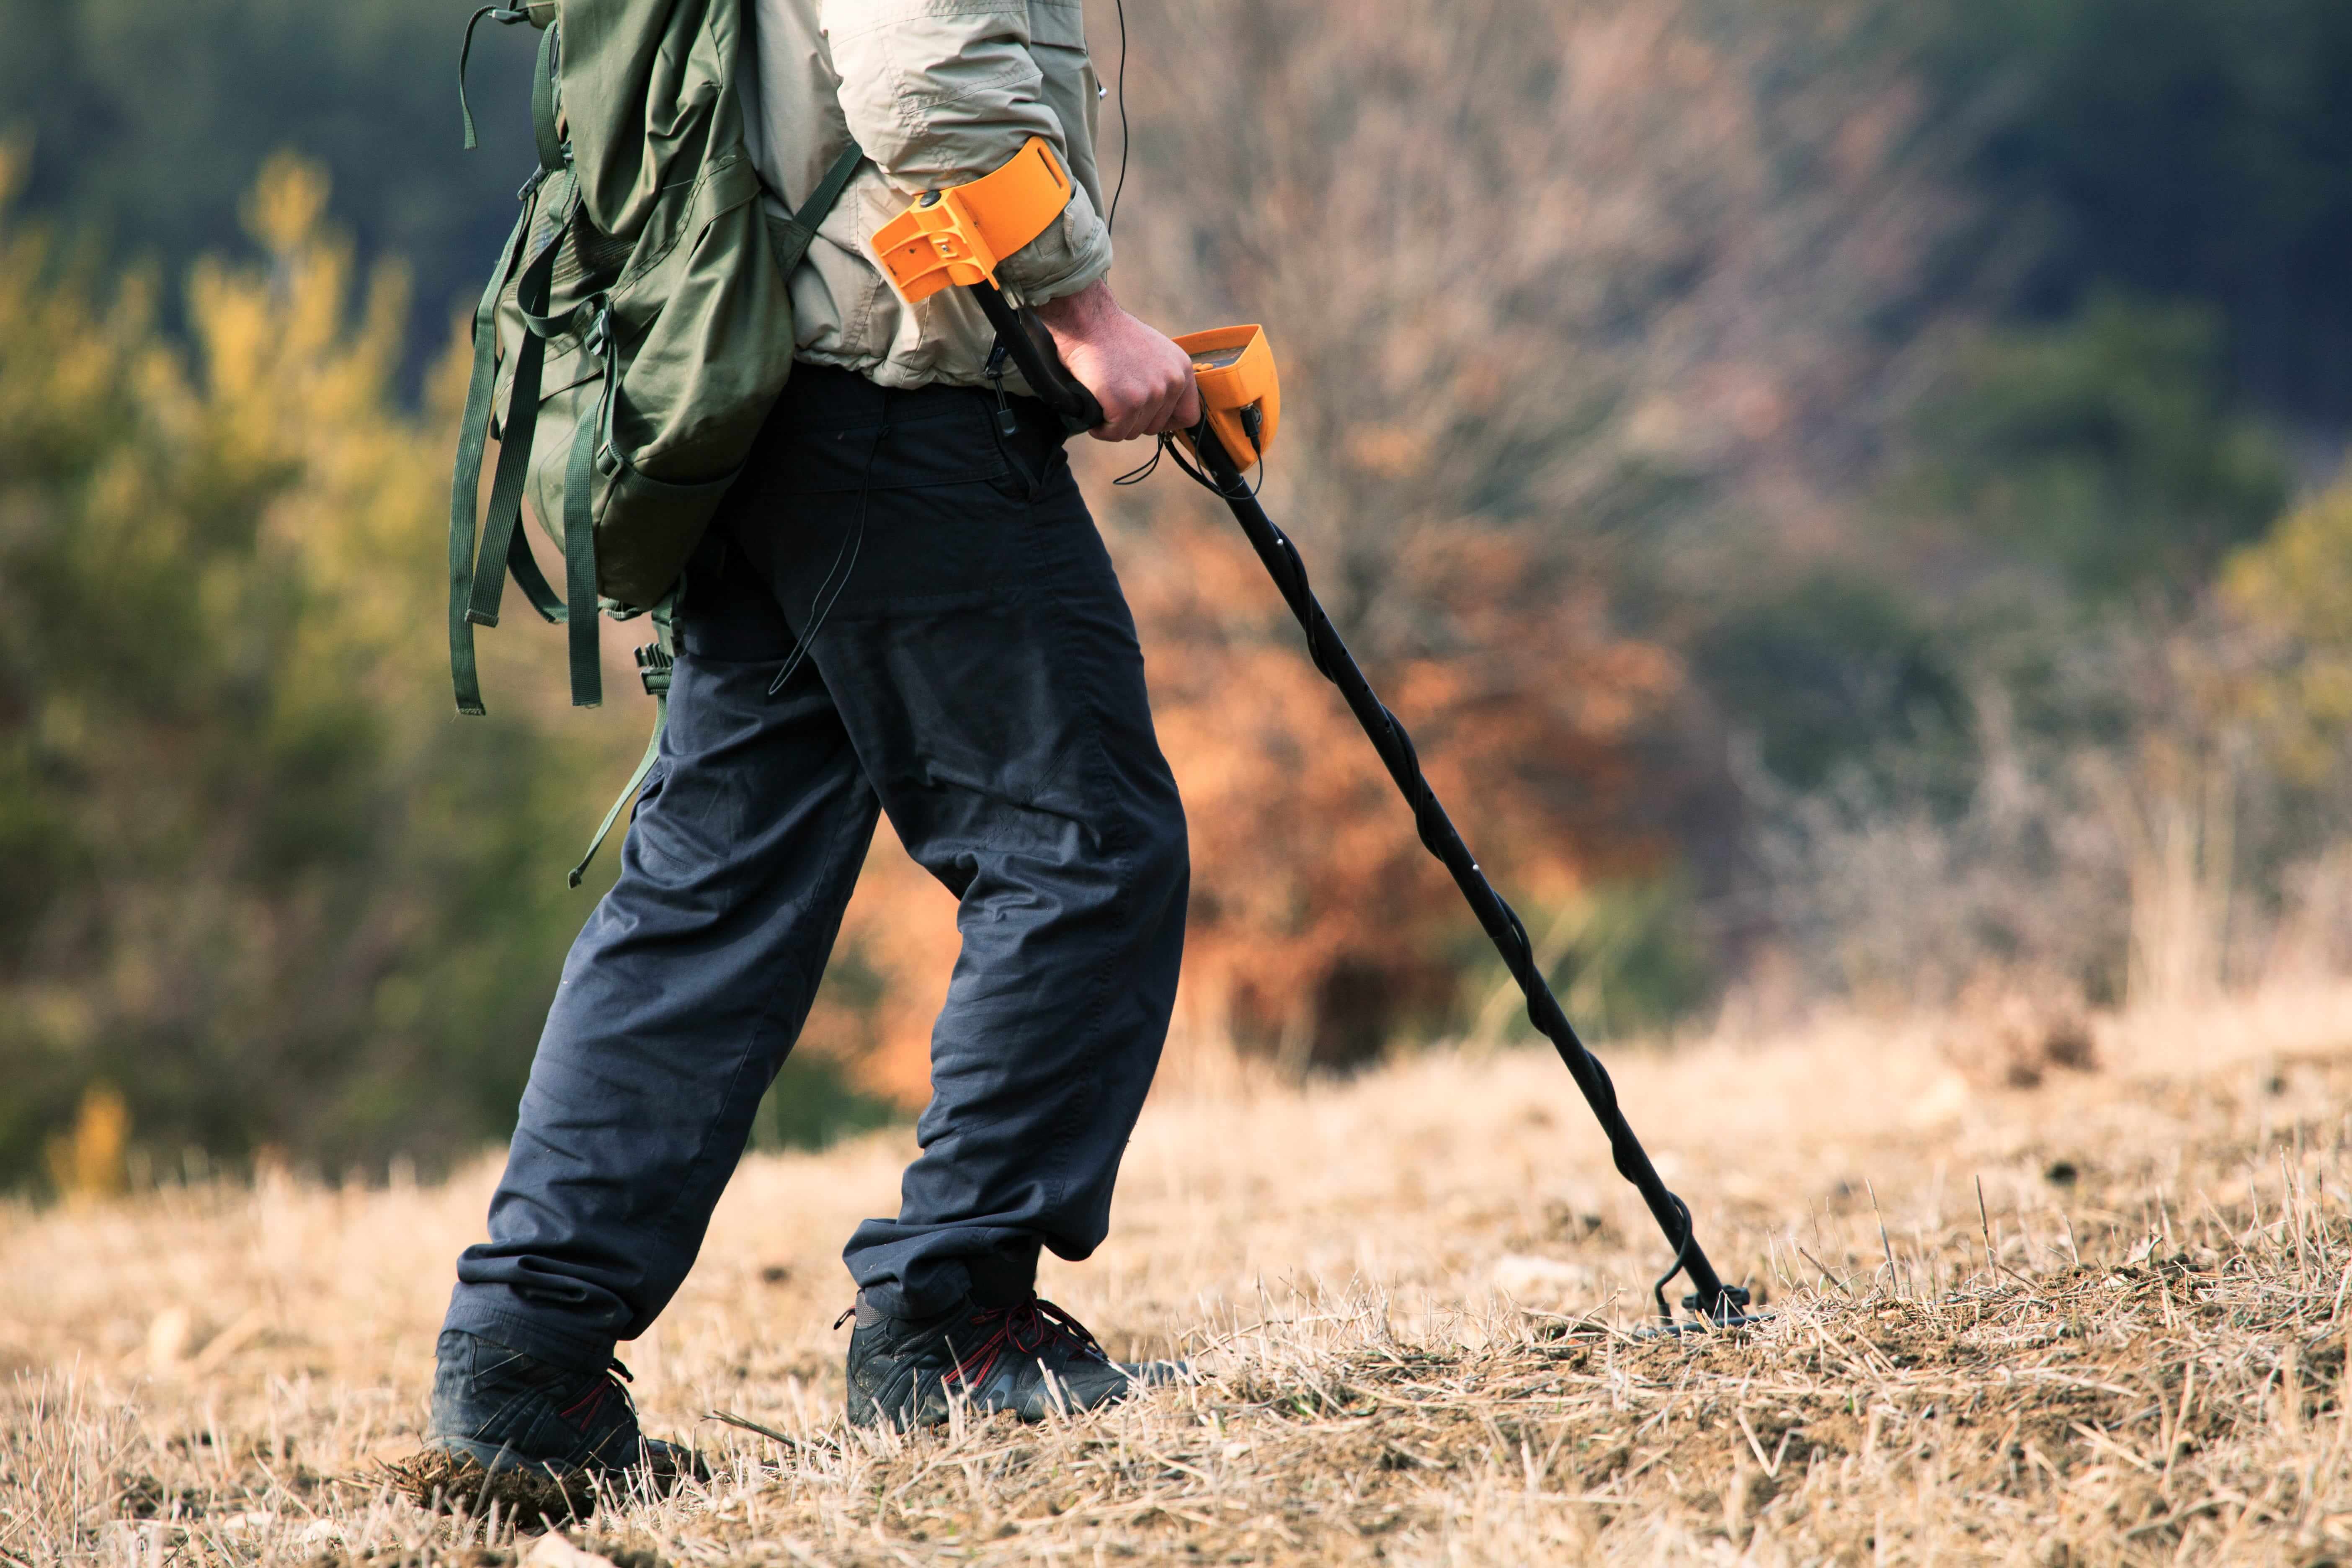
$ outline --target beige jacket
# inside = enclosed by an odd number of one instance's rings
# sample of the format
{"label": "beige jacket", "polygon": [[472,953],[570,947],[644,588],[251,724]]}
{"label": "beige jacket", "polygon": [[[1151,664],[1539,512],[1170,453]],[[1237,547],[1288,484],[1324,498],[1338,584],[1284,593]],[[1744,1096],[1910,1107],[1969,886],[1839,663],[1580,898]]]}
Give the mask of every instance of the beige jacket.
{"label": "beige jacket", "polygon": [[853,135],[866,156],[792,280],[800,359],[854,369],[886,385],[979,384],[992,335],[964,289],[947,289],[910,310],[900,302],[872,259],[866,238],[922,192],[971,181],[1009,162],[1031,136],[1045,136],[1062,156],[1076,187],[1057,225],[1003,262],[999,276],[1013,294],[1036,304],[1078,291],[1106,275],[1111,262],[1094,145],[1099,89],[1085,42],[1081,0],[752,0],[757,82],[751,85],[748,139],[772,206],[803,201]]}

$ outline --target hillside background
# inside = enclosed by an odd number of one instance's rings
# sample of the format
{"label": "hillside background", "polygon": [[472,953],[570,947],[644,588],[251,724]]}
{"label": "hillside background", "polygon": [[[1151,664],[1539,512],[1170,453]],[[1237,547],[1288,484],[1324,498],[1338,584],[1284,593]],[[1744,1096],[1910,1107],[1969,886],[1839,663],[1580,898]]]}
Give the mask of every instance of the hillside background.
{"label": "hillside background", "polygon": [[[1266,484],[1344,629],[1538,941],[1572,1013],[1602,1040],[1849,1009],[1896,1015],[1999,994],[2091,1011],[2164,1005],[2352,968],[2352,490],[2340,489],[2352,370],[2352,12],[2313,0],[1488,0],[1129,5],[1129,171],[1114,283],[1169,327],[1262,320],[1284,355],[1286,421]],[[470,75],[484,147],[459,152],[454,87],[463,6],[433,0],[0,0],[0,1185],[53,1192],[284,1160],[337,1178],[443,1165],[504,1137],[562,953],[589,905],[562,877],[642,742],[650,703],[566,710],[556,639],[520,626],[485,638],[490,721],[451,716],[438,637],[455,321],[503,236],[530,154],[522,39],[488,28]],[[1518,1038],[1503,980],[1222,514],[1168,477],[1129,490],[1089,482],[1140,619],[1162,731],[1195,826],[1194,925],[1175,1052],[1259,1055],[1292,1075],[1342,1071],[1437,1038]],[[954,947],[951,901],[880,845],[804,1049],[771,1098],[762,1142],[814,1143],[921,1100],[925,1033]],[[1118,71],[1115,16],[1089,16],[1103,75]],[[615,690],[629,690],[625,631],[606,637]],[[1080,454],[1101,480],[1126,453]]]}

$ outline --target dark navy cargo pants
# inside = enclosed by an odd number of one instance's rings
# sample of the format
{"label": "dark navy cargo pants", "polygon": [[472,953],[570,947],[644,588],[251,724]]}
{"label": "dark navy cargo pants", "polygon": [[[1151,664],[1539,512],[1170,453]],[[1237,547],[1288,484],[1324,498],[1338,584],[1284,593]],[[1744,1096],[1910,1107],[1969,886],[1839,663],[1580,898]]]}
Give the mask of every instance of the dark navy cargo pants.
{"label": "dark navy cargo pants", "polygon": [[[1025,1293],[1041,1247],[1080,1259],[1105,1237],[1117,1168],[1157,1065],[1176,988],[1189,874],[1183,813],[1150,722],[1139,647],[1125,600],[1060,447],[1037,404],[1014,399],[1020,431],[1001,433],[992,395],[966,389],[885,390],[848,373],[800,367],[686,576],[667,731],[622,851],[622,872],[572,948],[533,1064],[486,1243],[463,1254],[447,1324],[551,1361],[596,1365],[653,1322],[688,1271],[764,1095],[803,1026],[880,811],[915,859],[959,896],[961,950],[932,1040],[932,1091],[896,1218],[866,1220],[844,1253],[856,1282],[894,1315],[930,1315],[972,1289],[985,1298]],[[772,690],[805,638],[806,661]]]}

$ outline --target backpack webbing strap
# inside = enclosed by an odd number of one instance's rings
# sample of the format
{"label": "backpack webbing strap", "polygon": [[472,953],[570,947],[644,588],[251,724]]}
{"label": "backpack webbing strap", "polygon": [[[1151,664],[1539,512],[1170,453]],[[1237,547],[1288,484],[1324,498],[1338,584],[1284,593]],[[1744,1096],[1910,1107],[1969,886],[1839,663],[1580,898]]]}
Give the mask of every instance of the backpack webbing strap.
{"label": "backpack webbing strap", "polygon": [[551,624],[564,624],[568,617],[567,606],[557,595],[535,560],[528,542],[526,531],[518,528],[512,535],[508,556],[508,568],[516,584],[541,618]]}
{"label": "backpack webbing strap", "polygon": [[656,704],[656,718],[647,747],[625,785],[600,822],[583,856],[568,875],[568,887],[579,888],[586,870],[625,810],[643,786],[657,759],[667,723],[667,711],[675,663],[673,624],[677,591],[674,589],[651,612],[656,640],[637,649],[636,658],[643,684]]}
{"label": "backpack webbing strap", "polygon": [[[515,558],[520,507],[535,437],[546,337],[538,328],[551,291],[558,245],[552,238],[525,268],[517,284],[517,300],[528,328],[516,353],[500,450],[493,481],[477,568],[464,617],[474,625],[495,626],[499,622],[506,568]],[[548,605],[533,594],[534,605],[549,619]]]}
{"label": "backpack webbing strap", "polygon": [[837,157],[804,204],[787,219],[767,215],[767,225],[780,269],[789,278],[805,256],[819,226],[838,199],[865,155],[854,140]]}
{"label": "backpack webbing strap", "polygon": [[593,494],[598,445],[599,402],[610,402],[617,377],[616,351],[610,343],[612,330],[608,313],[604,319],[607,360],[605,397],[583,406],[569,454],[565,481],[563,544],[566,567],[567,636],[572,704],[578,707],[601,707],[601,674],[598,635],[600,616],[595,563]]}
{"label": "backpack webbing strap", "polygon": [[551,175],[566,166],[564,144],[557,124],[557,94],[561,24],[551,24],[541,34],[530,100],[535,142],[542,170]]}
{"label": "backpack webbing strap", "polygon": [[475,121],[470,112],[467,89],[467,75],[471,46],[478,25],[484,19],[493,19],[505,26],[530,20],[529,10],[491,5],[482,6],[474,12],[464,31],[458,67],[458,97],[463,130],[464,150],[474,151],[478,145]]}
{"label": "backpack webbing strap", "polygon": [[478,716],[483,713],[471,622],[467,614],[474,584],[477,511],[479,505],[479,480],[496,376],[495,310],[526,234],[531,214],[526,203],[483,293],[473,320],[474,357],[453,477],[449,539],[449,629],[451,663],[456,700],[460,713]]}

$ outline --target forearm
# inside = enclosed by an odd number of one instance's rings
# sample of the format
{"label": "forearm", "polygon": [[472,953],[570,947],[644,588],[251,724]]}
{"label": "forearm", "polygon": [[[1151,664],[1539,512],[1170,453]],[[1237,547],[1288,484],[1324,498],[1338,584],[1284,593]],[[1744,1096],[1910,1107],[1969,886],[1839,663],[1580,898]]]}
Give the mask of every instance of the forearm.
{"label": "forearm", "polygon": [[1076,291],[1036,305],[1037,313],[1058,341],[1066,338],[1085,338],[1102,331],[1117,318],[1125,314],[1117,302],[1106,279],[1091,281]]}

